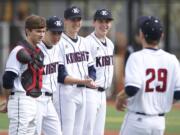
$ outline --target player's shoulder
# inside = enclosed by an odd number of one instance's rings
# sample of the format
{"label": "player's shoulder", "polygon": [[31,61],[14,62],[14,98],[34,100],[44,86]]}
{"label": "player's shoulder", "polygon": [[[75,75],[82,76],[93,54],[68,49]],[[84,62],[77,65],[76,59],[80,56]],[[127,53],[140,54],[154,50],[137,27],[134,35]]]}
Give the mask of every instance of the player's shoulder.
{"label": "player's shoulder", "polygon": [[82,42],[86,42],[87,41],[86,38],[79,35],[78,36],[78,40],[80,40]]}
{"label": "player's shoulder", "polygon": [[41,42],[37,44],[38,48],[42,49],[44,45],[44,44],[41,40]]}
{"label": "player's shoulder", "polygon": [[23,47],[24,46],[20,45],[17,44],[11,51],[11,53],[13,53],[17,52],[23,48]]}
{"label": "player's shoulder", "polygon": [[175,61],[179,61],[178,60],[175,54],[169,53],[171,52],[167,52],[163,50],[162,50],[167,57],[167,58],[171,59]]}
{"label": "player's shoulder", "polygon": [[130,54],[127,60],[129,64],[130,61],[134,63],[137,63],[143,59],[140,58],[144,58],[142,56],[142,50],[138,50],[140,51],[136,51],[131,53]]}
{"label": "player's shoulder", "polygon": [[109,42],[113,44],[112,40],[108,37],[106,37],[107,42]]}
{"label": "player's shoulder", "polygon": [[93,37],[93,33],[91,33],[85,37],[85,40],[89,43],[90,43],[94,40]]}
{"label": "player's shoulder", "polygon": [[64,33],[61,34],[61,39],[60,40],[61,42],[66,41],[67,38],[70,38]]}
{"label": "player's shoulder", "polygon": [[139,50],[139,51],[132,52],[130,55],[130,57],[136,57],[140,56],[143,52],[143,50]]}
{"label": "player's shoulder", "polygon": [[110,38],[106,37],[106,40],[107,44],[113,48],[114,48],[114,44]]}
{"label": "player's shoulder", "polygon": [[84,38],[88,40],[94,39],[93,38],[94,32],[91,33]]}
{"label": "player's shoulder", "polygon": [[173,59],[177,57],[173,54],[164,50],[160,49],[159,49],[158,53],[160,56],[164,56],[168,58],[172,58]]}
{"label": "player's shoulder", "polygon": [[62,33],[61,37],[57,44],[56,45],[60,47],[64,46],[62,45],[65,44],[69,44],[70,43],[69,40],[70,40],[68,36],[66,34]]}
{"label": "player's shoulder", "polygon": [[97,46],[99,46],[98,41],[97,43],[94,36],[94,32],[91,33],[85,37],[86,43],[86,45],[91,51],[94,50],[92,51],[96,50]]}

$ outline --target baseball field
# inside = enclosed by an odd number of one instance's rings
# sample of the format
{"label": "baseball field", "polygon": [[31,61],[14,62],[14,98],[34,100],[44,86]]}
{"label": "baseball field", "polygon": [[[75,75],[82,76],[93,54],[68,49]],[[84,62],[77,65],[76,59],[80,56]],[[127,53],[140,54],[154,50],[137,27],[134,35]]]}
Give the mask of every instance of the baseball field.
{"label": "baseball field", "polygon": [[[112,102],[108,102],[107,114],[106,123],[106,131],[105,135],[118,135],[119,129],[121,124],[123,120],[124,114],[124,112],[117,112],[114,107],[114,102],[110,101]],[[170,113],[166,115],[166,130],[165,135],[180,135],[180,104],[175,104],[171,112]],[[7,131],[8,125],[7,115],[5,114],[0,113],[0,135],[7,135]]]}

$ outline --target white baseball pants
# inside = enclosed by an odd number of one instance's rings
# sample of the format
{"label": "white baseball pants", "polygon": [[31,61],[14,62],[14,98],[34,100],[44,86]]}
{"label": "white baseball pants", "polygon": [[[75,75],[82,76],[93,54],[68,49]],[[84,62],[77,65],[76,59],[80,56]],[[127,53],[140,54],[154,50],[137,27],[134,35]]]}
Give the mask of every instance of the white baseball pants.
{"label": "white baseball pants", "polygon": [[36,135],[41,135],[41,131],[42,131],[44,135],[62,135],[61,129],[61,125],[59,120],[58,115],[56,111],[52,102],[52,97],[50,96],[41,95],[38,99],[37,97],[37,107],[38,105],[37,111],[38,109],[37,118],[37,128]]}
{"label": "white baseball pants", "polygon": [[[85,94],[86,88],[82,87],[82,88],[73,87],[73,89],[61,89],[61,88],[55,92],[54,103],[59,116],[60,119],[61,117],[62,130],[62,134],[65,135],[82,135],[83,126],[84,124],[85,115],[86,99],[85,101],[86,96]],[[58,93],[59,91],[59,95],[58,97]]]}
{"label": "white baseball pants", "polygon": [[94,89],[87,89],[86,92],[86,112],[84,126],[83,131],[83,135],[104,135],[105,122],[106,112],[106,94],[104,90],[104,92],[100,92]]}
{"label": "white baseball pants", "polygon": [[152,116],[137,114],[132,112],[128,112],[126,115],[121,128],[120,135],[162,135],[164,134],[165,126],[165,117],[163,116]]}
{"label": "white baseball pants", "polygon": [[36,99],[33,98],[29,96],[26,96],[25,92],[17,92],[13,95],[9,96],[8,106],[8,110],[9,126],[9,135],[33,135],[35,134],[36,124],[37,104]]}

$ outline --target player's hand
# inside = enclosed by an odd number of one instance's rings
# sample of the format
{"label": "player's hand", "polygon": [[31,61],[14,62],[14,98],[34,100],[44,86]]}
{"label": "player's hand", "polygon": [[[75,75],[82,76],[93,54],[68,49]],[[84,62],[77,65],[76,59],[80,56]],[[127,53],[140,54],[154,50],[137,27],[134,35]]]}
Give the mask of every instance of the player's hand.
{"label": "player's hand", "polygon": [[88,88],[89,87],[93,89],[96,89],[97,88],[96,84],[93,79],[89,78],[88,78],[86,79],[85,80],[85,84]]}
{"label": "player's hand", "polygon": [[5,101],[1,104],[0,105],[0,112],[2,113],[6,113],[7,111],[7,101]]}
{"label": "player's hand", "polygon": [[124,111],[126,107],[126,103],[127,105],[126,100],[127,99],[121,98],[122,97],[118,95],[116,98],[115,105],[116,105],[116,109],[119,111]]}

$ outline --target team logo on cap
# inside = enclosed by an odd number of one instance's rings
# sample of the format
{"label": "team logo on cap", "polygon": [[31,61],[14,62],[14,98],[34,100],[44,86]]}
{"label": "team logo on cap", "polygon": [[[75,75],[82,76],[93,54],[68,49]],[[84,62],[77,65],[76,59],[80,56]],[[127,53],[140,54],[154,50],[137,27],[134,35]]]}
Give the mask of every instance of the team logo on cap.
{"label": "team logo on cap", "polygon": [[153,22],[158,23],[159,21],[157,19]]}
{"label": "team logo on cap", "polygon": [[104,10],[99,13],[104,16],[108,15],[108,12]]}
{"label": "team logo on cap", "polygon": [[55,25],[57,26],[61,26],[62,24],[62,22],[60,21],[55,21]]}
{"label": "team logo on cap", "polygon": [[72,11],[74,13],[79,13],[81,11],[77,8],[73,8]]}

